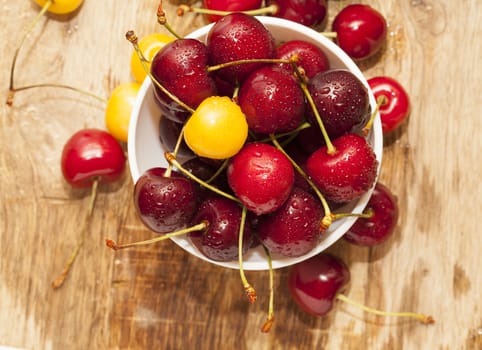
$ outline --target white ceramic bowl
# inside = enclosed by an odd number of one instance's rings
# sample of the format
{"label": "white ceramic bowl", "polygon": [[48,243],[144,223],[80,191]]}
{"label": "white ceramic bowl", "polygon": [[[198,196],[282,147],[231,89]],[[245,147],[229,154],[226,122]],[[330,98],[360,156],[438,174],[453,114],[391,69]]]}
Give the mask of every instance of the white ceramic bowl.
{"label": "white ceramic bowl", "polygon": [[[141,176],[143,172],[153,167],[166,167],[167,163],[164,159],[163,154],[165,150],[160,140],[159,124],[161,115],[154,96],[152,83],[148,77],[141,88],[131,116],[128,141],[128,155],[131,175],[134,182]],[[286,41],[294,39],[302,39],[313,43],[322,48],[329,60],[332,68],[341,68],[348,69],[353,73],[368,87],[367,81],[355,63],[333,42],[321,34],[305,26],[283,19],[272,17],[258,17],[271,32],[277,41]],[[289,258],[273,255],[272,259],[273,267],[278,268],[289,266],[322,252],[343,236],[356,220],[353,216],[335,221],[324,235],[318,246],[306,255],[294,258]],[[246,270],[265,270],[269,268],[266,256],[262,246],[249,251],[244,257],[242,267]],[[226,262],[213,261],[204,256],[190,241],[188,237],[172,238],[175,243],[190,253],[202,259],[221,266],[235,269],[239,268],[238,261]],[[379,162],[379,171],[381,162],[383,147],[383,139],[380,119],[378,115],[368,138]],[[357,200],[344,206],[340,211],[362,213],[371,195],[371,190]],[[204,41],[212,25],[212,23],[193,32],[186,37],[194,38]],[[376,102],[374,96],[370,91],[369,96],[372,109],[375,110]]]}

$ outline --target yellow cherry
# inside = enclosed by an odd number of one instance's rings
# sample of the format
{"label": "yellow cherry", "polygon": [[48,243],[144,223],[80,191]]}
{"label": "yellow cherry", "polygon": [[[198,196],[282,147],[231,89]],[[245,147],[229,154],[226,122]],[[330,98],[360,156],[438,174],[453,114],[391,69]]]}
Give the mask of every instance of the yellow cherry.
{"label": "yellow cherry", "polygon": [[83,1],[83,0],[35,0],[33,1],[42,7],[50,3],[51,3],[48,7],[47,11],[56,14],[67,14],[72,12],[79,8]]}
{"label": "yellow cherry", "polygon": [[184,138],[186,143],[191,149],[195,153],[200,156],[215,159],[224,159],[232,157],[243,147],[248,135],[248,125],[244,114],[239,106],[228,97],[213,96],[205,99],[196,109],[186,123],[184,129]]}
{"label": "yellow cherry", "polygon": [[105,112],[105,122],[107,130],[118,140],[122,142],[127,142],[130,117],[141,85],[138,83],[132,82],[134,83],[128,83],[122,84],[115,88],[108,100]]}
{"label": "yellow cherry", "polygon": [[[156,53],[166,44],[174,40],[175,38],[171,36],[165,34],[159,33],[154,33],[144,37],[140,39],[138,44],[140,50],[146,59],[150,62],[153,58]],[[137,83],[142,83],[146,77],[147,74],[136,52],[133,50],[130,63],[132,75]],[[150,69],[150,63],[146,63],[147,68]]]}

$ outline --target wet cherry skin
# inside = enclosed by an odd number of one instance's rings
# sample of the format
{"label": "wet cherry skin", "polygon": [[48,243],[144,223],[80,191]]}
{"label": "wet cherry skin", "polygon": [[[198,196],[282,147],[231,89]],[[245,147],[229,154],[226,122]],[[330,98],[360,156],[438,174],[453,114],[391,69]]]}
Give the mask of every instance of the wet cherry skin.
{"label": "wet cherry skin", "polygon": [[90,128],[81,130],[72,135],[66,143],[63,148],[61,159],[61,165],[62,173],[66,181],[71,185],[78,188],[90,187],[97,178],[101,182],[114,182],[120,178],[125,168],[126,158],[123,150],[119,143],[112,135],[105,131],[98,129],[92,129]]}
{"label": "wet cherry skin", "polygon": [[328,253],[320,253],[320,254],[292,266],[288,274],[288,287],[291,295],[296,304],[304,311],[312,315],[319,316],[324,316],[329,313],[333,306],[337,294],[343,291],[350,280],[350,273],[348,268],[342,260]]}

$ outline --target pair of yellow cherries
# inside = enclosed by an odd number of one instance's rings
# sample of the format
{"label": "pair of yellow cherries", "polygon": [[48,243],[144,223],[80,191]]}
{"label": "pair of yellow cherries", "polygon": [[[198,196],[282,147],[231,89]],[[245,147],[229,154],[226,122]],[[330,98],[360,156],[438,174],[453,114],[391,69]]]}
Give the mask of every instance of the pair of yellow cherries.
{"label": "pair of yellow cherries", "polygon": [[[194,112],[186,124],[184,130],[184,138],[189,147],[199,156],[220,159],[228,158],[236,154],[241,148],[247,138],[248,126],[243,113],[237,104],[227,97],[214,96],[205,100]],[[122,142],[127,142],[130,117],[139,90],[147,74],[137,54],[133,51],[130,62],[131,71],[134,81],[120,85],[114,89],[108,100],[105,115],[106,129],[117,139]],[[160,33],[154,33],[142,38],[139,42],[139,47],[145,58],[151,61],[155,54],[166,44],[170,42],[176,38]],[[82,4],[84,0],[33,0],[45,11],[56,14],[63,15],[71,13],[78,9]]]}

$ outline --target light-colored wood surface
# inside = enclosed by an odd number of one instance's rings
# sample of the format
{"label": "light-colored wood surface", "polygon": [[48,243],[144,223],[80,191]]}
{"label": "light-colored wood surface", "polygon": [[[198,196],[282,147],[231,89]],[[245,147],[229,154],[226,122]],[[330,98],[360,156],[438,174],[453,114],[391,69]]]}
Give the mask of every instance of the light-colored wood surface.
{"label": "light-colored wood surface", "polygon": [[[63,181],[59,167],[61,147],[70,135],[84,126],[104,127],[103,104],[69,91],[54,89],[39,89],[17,93],[13,107],[0,104],[0,345],[31,349],[478,349],[482,349],[482,291],[480,222],[481,208],[481,118],[482,2],[475,0],[449,1],[380,1],[363,1],[379,9],[389,20],[389,41],[383,54],[362,66],[367,78],[380,74],[395,77],[408,89],[413,103],[409,122],[386,140],[381,179],[398,197],[401,216],[395,234],[386,244],[372,249],[354,247],[341,240],[329,250],[347,261],[353,278],[347,295],[371,306],[391,310],[413,310],[433,315],[437,323],[429,326],[410,321],[373,317],[340,302],[326,318],[313,318],[300,312],[290,299],[286,286],[286,269],[275,272],[275,323],[269,335],[259,332],[267,311],[268,275],[263,272],[247,274],[259,293],[258,303],[247,305],[237,273],[210,265],[186,254],[171,242],[114,254],[102,244],[106,236],[124,241],[151,237],[136,217],[132,200],[132,184],[127,172],[122,183],[101,188],[87,241],[64,288],[53,292],[49,282],[59,272],[75,244],[88,201],[88,191],[73,191]],[[16,84],[51,82],[73,85],[106,97],[120,83],[130,81],[129,62],[131,48],[124,38],[125,30],[134,29],[139,36],[162,30],[156,22],[157,0],[105,1],[87,0],[78,12],[69,17],[45,16],[33,30],[19,55]],[[40,10],[33,1],[0,0],[1,37],[0,74],[2,101],[7,95],[11,58],[23,29]],[[182,35],[203,24],[202,18],[189,15],[181,19],[171,15],[170,22]],[[354,1],[329,1],[330,21],[339,8]],[[174,7],[166,2],[167,14],[173,14]]]}

